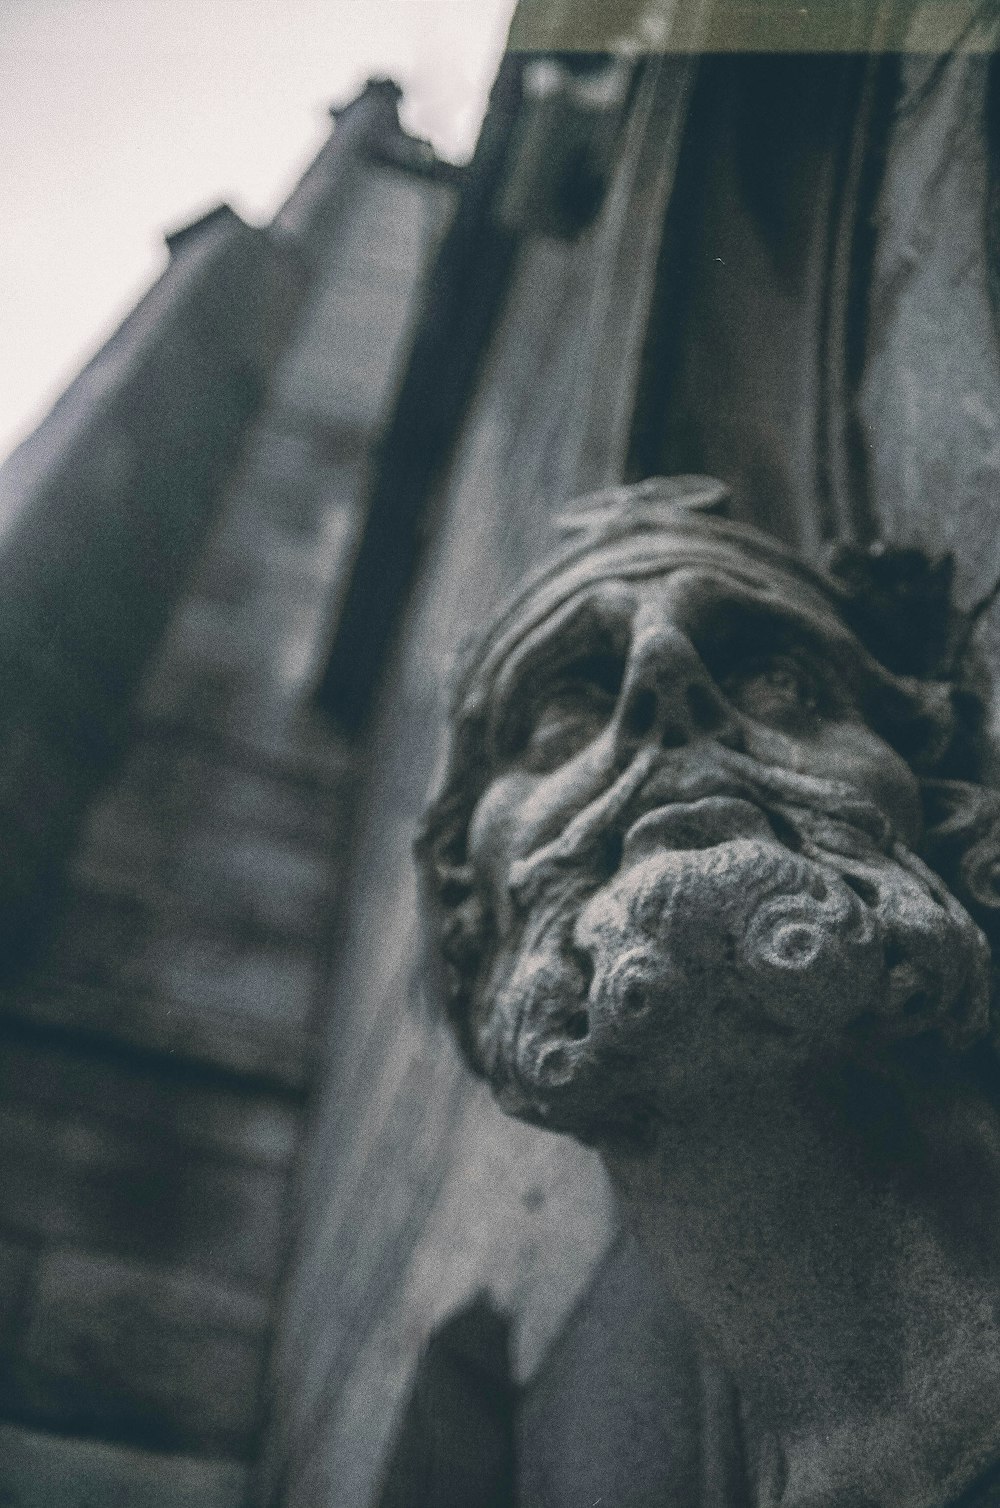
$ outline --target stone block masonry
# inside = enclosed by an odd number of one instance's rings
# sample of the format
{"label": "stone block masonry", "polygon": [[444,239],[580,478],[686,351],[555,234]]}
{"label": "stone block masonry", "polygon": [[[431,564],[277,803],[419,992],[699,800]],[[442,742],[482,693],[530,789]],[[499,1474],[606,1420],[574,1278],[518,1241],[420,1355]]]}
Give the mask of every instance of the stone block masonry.
{"label": "stone block masonry", "polygon": [[[142,647],[123,644],[119,658],[137,667],[115,710],[116,737],[85,783],[64,751],[55,719],[52,745],[79,793],[72,811],[45,776],[48,743],[24,748],[24,828],[31,828],[31,791],[51,789],[64,840],[57,885],[47,836],[26,854],[53,875],[43,892],[25,880],[34,926],[31,954],[0,992],[0,1459],[0,1500],[25,1508],[111,1503],[137,1508],[242,1508],[261,1435],[264,1367],[289,1230],[288,1189],[314,1057],[313,1006],[327,966],[355,756],[308,707],[364,512],[371,454],[386,424],[411,338],[424,268],[451,209],[451,188],[377,149],[400,135],[392,87],[376,84],[342,114],[330,143],[265,239],[305,290],[279,360],[249,335],[249,349],[264,363],[255,415],[219,476],[224,480],[172,595],[156,576],[157,549],[129,584],[138,602],[163,587],[161,632]],[[112,675],[114,639],[128,620],[113,610],[93,655],[95,681]],[[204,229],[172,239],[174,260],[193,252]],[[224,287],[211,316],[228,329]],[[49,532],[58,545],[65,522],[54,508]],[[72,572],[65,582],[66,613],[76,610]],[[140,413],[154,400],[124,384]],[[206,416],[218,412],[214,393],[204,393]]]}

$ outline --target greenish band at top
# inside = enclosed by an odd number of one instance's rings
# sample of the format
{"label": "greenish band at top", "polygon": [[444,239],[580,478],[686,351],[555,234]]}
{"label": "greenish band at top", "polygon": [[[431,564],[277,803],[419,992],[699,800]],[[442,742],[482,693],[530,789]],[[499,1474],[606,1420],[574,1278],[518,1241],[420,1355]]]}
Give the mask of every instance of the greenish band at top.
{"label": "greenish band at top", "polygon": [[903,52],[940,54],[955,51],[992,52],[1000,13],[999,0],[851,0],[520,0],[514,15],[508,43],[509,51],[552,51],[637,54],[660,53],[860,53]]}

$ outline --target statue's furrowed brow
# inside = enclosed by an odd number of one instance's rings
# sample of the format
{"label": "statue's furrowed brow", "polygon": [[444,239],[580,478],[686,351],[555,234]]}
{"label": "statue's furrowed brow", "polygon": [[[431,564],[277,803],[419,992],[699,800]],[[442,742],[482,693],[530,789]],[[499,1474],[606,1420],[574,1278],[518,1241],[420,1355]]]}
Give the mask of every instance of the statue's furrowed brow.
{"label": "statue's furrowed brow", "polygon": [[732,660],[746,661],[756,654],[799,649],[859,683],[868,683],[880,670],[836,613],[812,595],[804,593],[797,582],[764,581],[722,571],[679,572],[665,583],[664,611],[688,636],[712,673],[725,674]]}
{"label": "statue's furrowed brow", "polygon": [[623,661],[628,649],[635,606],[634,596],[626,583],[602,583],[576,594],[528,632],[509,654],[496,674],[491,695],[490,737],[495,747],[499,733],[522,698],[546,680],[556,677],[565,667],[589,655],[603,655]]}

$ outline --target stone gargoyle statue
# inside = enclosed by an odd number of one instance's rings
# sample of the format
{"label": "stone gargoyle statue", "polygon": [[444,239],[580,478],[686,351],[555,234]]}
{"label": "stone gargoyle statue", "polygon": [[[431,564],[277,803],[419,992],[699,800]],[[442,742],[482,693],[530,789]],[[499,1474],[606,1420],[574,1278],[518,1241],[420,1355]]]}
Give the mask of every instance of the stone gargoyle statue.
{"label": "stone gargoyle statue", "polygon": [[[995,1054],[990,941],[1000,917],[1000,806],[992,791],[951,774],[968,716],[946,682],[887,669],[852,592],[764,533],[724,518],[725,488],[706,478],[655,479],[583,500],[563,519],[556,554],[482,635],[459,676],[445,776],[418,843],[441,998],[465,1055],[509,1113],[597,1148],[617,1198],[623,1232],[612,1260],[533,1385],[514,1399],[505,1493],[522,1508],[724,1508],[892,1508],[1000,1503],[1000,1072]],[[451,1502],[447,1488],[426,1486],[426,1502]]]}

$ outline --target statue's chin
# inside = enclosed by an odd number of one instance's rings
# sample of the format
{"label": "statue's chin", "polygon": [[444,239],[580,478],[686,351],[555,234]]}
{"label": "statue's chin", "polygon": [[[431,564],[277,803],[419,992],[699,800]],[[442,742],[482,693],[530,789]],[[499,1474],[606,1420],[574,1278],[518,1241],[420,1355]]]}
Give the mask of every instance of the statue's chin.
{"label": "statue's chin", "polygon": [[618,872],[595,892],[582,874],[535,904],[502,986],[491,998],[479,1040],[484,1065],[504,1106],[513,1113],[590,1139],[612,1123],[628,1124],[661,1106],[702,1098],[721,1077],[769,1075],[808,1064],[879,1052],[904,1038],[935,1031],[949,1049],[963,1048],[988,1028],[988,949],[976,925],[918,860],[897,850],[893,858],[868,846],[863,854],[792,852],[748,808],[741,835],[694,848],[665,847],[652,819],[626,845]]}
{"label": "statue's chin", "polygon": [[620,1041],[626,1032],[693,1068],[721,1061],[731,1066],[806,1055],[897,1038],[937,1028],[956,1040],[986,1025],[986,946],[977,928],[957,904],[945,905],[915,859],[912,868],[873,850],[860,860],[792,852],[770,835],[753,834],[690,850],[636,845],[619,872],[581,911],[573,940],[594,962],[589,1008],[594,1031]]}

